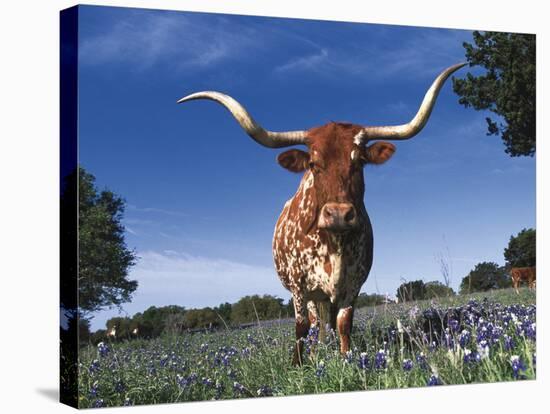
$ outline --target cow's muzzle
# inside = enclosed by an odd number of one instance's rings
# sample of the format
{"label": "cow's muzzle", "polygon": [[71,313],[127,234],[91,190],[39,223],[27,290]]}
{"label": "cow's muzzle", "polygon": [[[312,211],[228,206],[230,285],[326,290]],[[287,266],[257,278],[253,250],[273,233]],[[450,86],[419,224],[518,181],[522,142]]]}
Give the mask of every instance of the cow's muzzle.
{"label": "cow's muzzle", "polygon": [[358,219],[357,212],[353,204],[347,203],[343,203],[329,202],[324,205],[321,210],[318,225],[318,227],[334,232],[346,232],[356,228],[358,225]]}

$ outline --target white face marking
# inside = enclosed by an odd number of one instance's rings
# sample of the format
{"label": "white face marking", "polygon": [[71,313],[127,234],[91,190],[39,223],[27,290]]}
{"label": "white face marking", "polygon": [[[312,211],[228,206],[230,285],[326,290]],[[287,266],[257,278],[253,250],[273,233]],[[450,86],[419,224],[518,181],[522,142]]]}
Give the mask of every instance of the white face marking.
{"label": "white face marking", "polygon": [[351,160],[354,161],[356,160],[357,153],[355,149],[353,151],[352,149],[351,156]]}

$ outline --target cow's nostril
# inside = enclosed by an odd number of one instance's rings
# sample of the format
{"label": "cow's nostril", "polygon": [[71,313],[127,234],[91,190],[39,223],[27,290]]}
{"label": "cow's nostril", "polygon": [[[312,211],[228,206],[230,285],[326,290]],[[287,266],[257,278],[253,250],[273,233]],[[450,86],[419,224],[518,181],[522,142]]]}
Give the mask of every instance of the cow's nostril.
{"label": "cow's nostril", "polygon": [[353,207],[346,212],[346,213],[344,217],[345,222],[350,222],[354,220],[355,216],[355,212]]}
{"label": "cow's nostril", "polygon": [[324,211],[324,215],[327,217],[331,217],[332,215],[331,209],[329,208],[325,208]]}

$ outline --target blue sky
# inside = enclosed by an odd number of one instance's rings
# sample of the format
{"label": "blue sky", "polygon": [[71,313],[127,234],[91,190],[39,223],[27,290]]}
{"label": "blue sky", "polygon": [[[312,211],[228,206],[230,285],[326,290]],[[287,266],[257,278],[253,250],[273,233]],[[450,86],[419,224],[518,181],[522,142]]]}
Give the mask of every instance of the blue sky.
{"label": "blue sky", "polygon": [[[428,87],[442,69],[464,60],[463,41],[471,41],[470,31],[395,26],[84,6],[80,8],[79,93],[79,162],[94,175],[100,188],[106,187],[123,196],[128,204],[125,216],[128,246],[135,249],[140,259],[129,275],[140,282],[132,302],[123,306],[129,316],[152,305],[213,306],[225,301],[232,302],[247,294],[275,294],[288,300],[290,294],[282,287],[274,271],[271,254],[271,239],[275,222],[285,201],[293,195],[301,177],[280,168],[274,160],[280,151],[261,147],[252,141],[223,107],[207,100],[176,105],[180,97],[199,90],[216,90],[230,94],[242,103],[265,128],[272,130],[308,129],[332,120],[374,125],[406,123],[413,116]],[[486,137],[485,113],[461,107],[449,81],[444,87],[428,124],[415,139],[397,143],[397,152],[386,165],[365,168],[365,203],[373,224],[375,241],[373,269],[362,291],[394,294],[402,279],[442,280],[438,258],[442,254],[450,264],[453,288],[481,260],[504,264],[503,251],[511,235],[535,224],[535,159],[507,157],[499,137]],[[112,309],[97,313],[91,324],[94,330],[119,311]],[[465,68],[455,74],[462,77],[471,69]]]}

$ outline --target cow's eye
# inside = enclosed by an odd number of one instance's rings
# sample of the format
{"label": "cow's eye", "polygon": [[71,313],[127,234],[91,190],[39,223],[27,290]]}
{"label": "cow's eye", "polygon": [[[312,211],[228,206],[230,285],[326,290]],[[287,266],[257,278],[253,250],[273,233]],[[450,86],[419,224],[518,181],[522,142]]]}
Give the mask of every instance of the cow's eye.
{"label": "cow's eye", "polygon": [[309,167],[312,171],[315,167],[315,163],[312,161],[311,160],[308,164]]}

